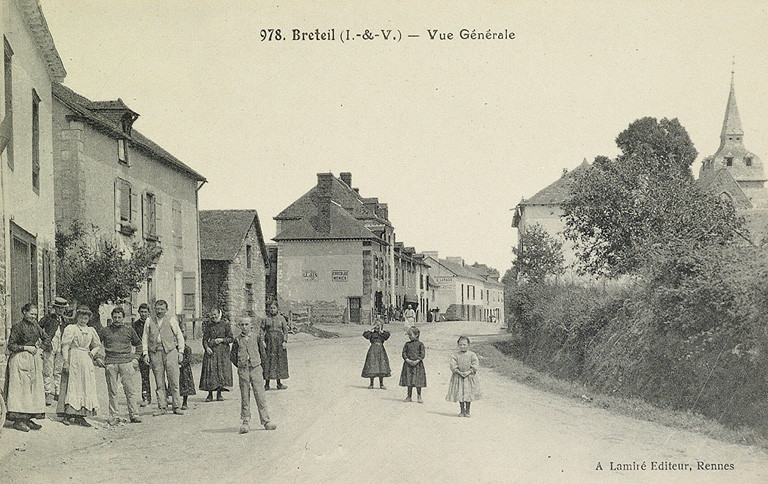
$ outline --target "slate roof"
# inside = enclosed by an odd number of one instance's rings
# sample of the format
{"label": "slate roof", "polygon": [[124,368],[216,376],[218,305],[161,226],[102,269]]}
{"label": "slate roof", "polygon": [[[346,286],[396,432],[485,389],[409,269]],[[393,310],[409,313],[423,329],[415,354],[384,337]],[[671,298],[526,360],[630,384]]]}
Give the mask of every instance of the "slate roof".
{"label": "slate roof", "polygon": [[560,205],[568,198],[570,188],[572,184],[574,175],[575,174],[589,167],[589,163],[585,159],[578,167],[573,170],[566,173],[557,180],[528,199],[524,199],[519,203],[522,205]]}
{"label": "slate roof", "polygon": [[317,206],[313,204],[306,206],[303,218],[288,225],[286,229],[272,239],[276,241],[297,240],[328,240],[351,239],[379,239],[365,225],[337,203],[332,201],[330,205],[330,231],[326,232],[321,230],[320,216]]}
{"label": "slate roof", "polygon": [[200,210],[199,215],[199,221],[201,252],[201,260],[233,261],[242,247],[246,236],[251,226],[255,224],[258,239],[265,266],[269,266],[269,261],[261,227],[256,210]]}
{"label": "slate roof", "polygon": [[[350,212],[356,218],[362,220],[374,220],[381,224],[391,226],[390,222],[380,217],[365,207],[364,199],[358,193],[334,176],[331,188],[331,199],[339,205]],[[316,185],[301,197],[295,201],[280,213],[273,218],[276,220],[298,220],[305,216],[305,214],[314,212],[317,203],[318,193],[318,187]]]}
{"label": "slate roof", "polygon": [[461,277],[479,280],[485,283],[500,285],[503,285],[501,283],[495,280],[487,278],[488,272],[482,269],[460,264],[443,259],[436,259],[429,257],[447,270],[460,277]]}
{"label": "slate roof", "polygon": [[99,109],[122,109],[123,105],[129,112],[130,110],[121,100],[115,101],[93,102],[59,83],[52,83],[52,93],[55,98],[62,102],[86,122],[102,132],[117,139],[122,138],[128,140],[130,144],[198,181],[206,181],[204,177],[133,128],[129,135],[123,131],[121,126],[109,117],[98,112]]}

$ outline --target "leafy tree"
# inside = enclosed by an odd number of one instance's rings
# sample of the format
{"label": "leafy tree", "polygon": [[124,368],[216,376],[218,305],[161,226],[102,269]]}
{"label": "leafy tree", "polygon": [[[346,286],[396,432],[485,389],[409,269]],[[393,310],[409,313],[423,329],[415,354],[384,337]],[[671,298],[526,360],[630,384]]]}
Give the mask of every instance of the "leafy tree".
{"label": "leafy tree", "polygon": [[598,156],[590,167],[574,174],[569,197],[564,206],[567,239],[574,241],[577,257],[584,272],[611,277],[634,273],[647,262],[654,251],[672,241],[686,241],[676,246],[693,250],[712,243],[721,244],[729,241],[737,234],[741,234],[742,222],[731,204],[696,186],[689,168],[697,153],[685,130],[677,120],[643,118],[631,124],[616,140],[622,153],[614,160]]}
{"label": "leafy tree", "polygon": [[547,275],[561,275],[564,271],[564,257],[562,253],[562,242],[554,238],[542,227],[538,224],[533,224],[519,234],[520,242],[519,246],[512,249],[515,256],[512,269],[520,276],[532,283],[542,283]]}
{"label": "leafy tree", "polygon": [[135,244],[127,251],[121,248],[115,240],[101,236],[94,225],[88,230],[80,221],[74,221],[68,232],[56,232],[57,256],[57,287],[60,294],[92,309],[97,312],[102,304],[120,304],[128,299],[133,291],[137,291],[147,278],[149,268],[154,265],[163,251],[159,246],[143,244]]}

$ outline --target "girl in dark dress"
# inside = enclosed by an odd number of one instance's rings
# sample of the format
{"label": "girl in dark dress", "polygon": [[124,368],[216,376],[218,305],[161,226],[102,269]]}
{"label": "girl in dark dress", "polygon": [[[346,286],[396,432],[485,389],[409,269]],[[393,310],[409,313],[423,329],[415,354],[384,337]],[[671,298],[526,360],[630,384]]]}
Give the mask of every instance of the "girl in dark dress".
{"label": "girl in dark dress", "polygon": [[288,387],[280,381],[288,378],[287,347],[287,321],[282,315],[278,314],[278,306],[276,302],[272,302],[269,308],[270,315],[263,320],[261,327],[265,344],[264,353],[264,358],[262,362],[266,390],[270,390],[270,379],[276,380],[278,390],[286,389]]}
{"label": "girl in dark dress", "polygon": [[390,334],[388,331],[382,329],[380,323],[376,323],[372,329],[363,333],[363,336],[370,341],[370,346],[368,350],[361,376],[370,379],[369,389],[374,388],[374,378],[379,378],[380,389],[386,389],[382,378],[391,376],[391,371],[388,357],[385,349],[383,343],[389,338]]}
{"label": "girl in dark dress", "polygon": [[411,340],[405,343],[402,354],[404,360],[399,385],[407,387],[407,396],[405,401],[412,402],[412,391],[415,386],[417,392],[417,403],[423,403],[421,395],[421,389],[426,386],[426,381],[425,368],[423,362],[425,355],[425,347],[423,343],[419,341],[420,330],[415,327],[411,327],[408,332],[409,339]]}
{"label": "girl in dark dress", "polygon": [[42,353],[40,349],[40,344],[44,334],[37,322],[37,307],[31,303],[25,305],[22,309],[23,320],[13,325],[7,343],[10,355],[6,369],[4,392],[5,399],[7,406],[7,419],[13,421],[15,429],[25,432],[32,430],[38,430],[42,427],[31,419],[45,419],[45,394],[43,382],[42,363]]}
{"label": "girl in dark dress", "polygon": [[218,308],[211,310],[210,321],[204,326],[203,337],[203,343],[204,351],[199,389],[209,392],[205,402],[213,402],[213,391],[217,392],[216,401],[223,401],[222,391],[228,391],[233,384],[232,369],[230,359],[230,345],[234,340],[229,322],[223,319],[222,311]]}
{"label": "girl in dark dress", "polygon": [[[180,394],[183,398],[181,409],[186,411],[188,407],[187,402],[188,396],[196,394],[194,381],[191,367],[192,351],[189,345],[185,343],[185,347],[183,353],[183,358],[180,364],[179,383],[179,390]],[[186,339],[188,331],[186,329],[186,325],[182,325],[182,331]]]}

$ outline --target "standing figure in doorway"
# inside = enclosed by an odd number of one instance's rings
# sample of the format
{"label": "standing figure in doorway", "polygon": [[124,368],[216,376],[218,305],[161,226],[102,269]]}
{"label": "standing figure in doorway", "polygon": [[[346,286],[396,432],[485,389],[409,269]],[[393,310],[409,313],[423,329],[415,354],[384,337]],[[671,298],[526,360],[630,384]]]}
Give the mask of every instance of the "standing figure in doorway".
{"label": "standing figure in doorway", "polygon": [[278,303],[273,301],[269,307],[269,315],[262,321],[262,332],[264,336],[265,346],[265,359],[263,367],[266,391],[270,389],[270,380],[275,379],[277,383],[277,389],[282,390],[288,387],[281,382],[289,377],[288,371],[287,354],[287,321],[282,315],[278,314]]}
{"label": "standing figure in doorway", "polygon": [[232,367],[230,360],[230,345],[233,341],[233,335],[229,321],[223,319],[223,312],[218,308],[214,308],[210,314],[210,319],[203,329],[203,344],[204,350],[199,388],[208,392],[206,402],[214,401],[213,392],[216,391],[216,401],[223,401],[222,391],[228,391],[233,385]]}
{"label": "standing figure in doorway", "polygon": [[370,341],[370,346],[367,353],[365,363],[361,375],[364,378],[369,378],[370,382],[369,389],[374,388],[374,379],[378,377],[381,390],[386,388],[382,378],[391,376],[391,370],[389,360],[383,344],[390,336],[389,332],[381,328],[381,323],[377,322],[372,329],[363,333],[363,336]]}

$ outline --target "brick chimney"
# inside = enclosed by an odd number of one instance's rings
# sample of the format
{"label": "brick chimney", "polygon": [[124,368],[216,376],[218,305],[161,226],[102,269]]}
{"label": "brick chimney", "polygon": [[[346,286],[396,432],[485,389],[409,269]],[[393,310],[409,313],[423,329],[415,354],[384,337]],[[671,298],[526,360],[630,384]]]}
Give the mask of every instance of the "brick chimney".
{"label": "brick chimney", "polygon": [[376,213],[376,209],[378,204],[378,198],[374,197],[372,198],[365,198],[363,199],[364,205],[366,209],[373,213]]}
{"label": "brick chimney", "polygon": [[347,186],[351,188],[352,184],[351,180],[353,175],[349,172],[342,172],[341,174],[340,172],[340,177],[341,181],[345,183]]}
{"label": "brick chimney", "polygon": [[388,220],[388,205],[385,203],[381,203],[377,205],[376,210],[376,214],[381,218]]}
{"label": "brick chimney", "polygon": [[464,260],[462,257],[448,257],[445,259],[449,262],[457,264],[463,266],[465,265]]}
{"label": "brick chimney", "polygon": [[330,208],[332,196],[332,188],[334,177],[333,173],[317,173],[318,180],[316,197],[317,215],[313,218],[312,223],[318,232],[328,234],[331,228],[330,215]]}

